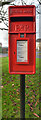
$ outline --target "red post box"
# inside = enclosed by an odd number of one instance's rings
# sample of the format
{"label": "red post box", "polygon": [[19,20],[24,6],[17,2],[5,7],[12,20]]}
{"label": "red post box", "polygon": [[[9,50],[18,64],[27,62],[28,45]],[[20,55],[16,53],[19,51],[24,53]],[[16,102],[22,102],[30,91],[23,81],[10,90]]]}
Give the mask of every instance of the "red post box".
{"label": "red post box", "polygon": [[36,42],[36,22],[35,18],[36,20],[35,10],[35,6],[33,5],[27,5],[25,6],[10,6],[9,9],[9,73],[12,74],[34,74],[35,72],[35,60],[36,54],[35,56]]}

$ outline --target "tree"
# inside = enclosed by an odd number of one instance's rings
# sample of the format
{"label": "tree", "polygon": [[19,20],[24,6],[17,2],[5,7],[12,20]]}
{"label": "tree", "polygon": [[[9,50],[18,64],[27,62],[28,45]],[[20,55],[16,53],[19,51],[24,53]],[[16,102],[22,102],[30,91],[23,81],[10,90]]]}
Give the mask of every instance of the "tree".
{"label": "tree", "polygon": [[39,3],[41,6],[41,0],[37,0]]}
{"label": "tree", "polygon": [[14,0],[8,0],[10,1],[6,0],[1,0],[0,2],[0,6],[2,6],[10,4],[10,3],[16,1]]}
{"label": "tree", "polygon": [[12,1],[14,6],[15,5],[14,2],[16,0],[1,0],[0,3],[0,23],[2,23],[3,22],[6,26],[6,28],[0,28],[2,30],[8,30],[8,6],[11,5],[12,5]]}

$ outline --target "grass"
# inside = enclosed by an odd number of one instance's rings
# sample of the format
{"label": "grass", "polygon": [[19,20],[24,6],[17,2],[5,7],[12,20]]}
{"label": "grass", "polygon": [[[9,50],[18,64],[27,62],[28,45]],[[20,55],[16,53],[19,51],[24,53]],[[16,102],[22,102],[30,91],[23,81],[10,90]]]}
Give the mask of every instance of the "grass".
{"label": "grass", "polygon": [[41,53],[36,54],[39,55],[41,55]]}
{"label": "grass", "polygon": [[[2,57],[2,87],[3,85],[2,92],[2,117],[5,118],[11,118],[15,119],[16,118],[20,118],[20,75],[10,75],[8,69],[8,57],[4,57],[3,59]],[[37,58],[36,61],[36,73],[33,75],[26,75],[25,78],[25,118],[38,118],[39,116],[39,77],[41,80],[41,64],[39,66],[40,61],[41,62],[41,58],[39,61],[39,58]]]}

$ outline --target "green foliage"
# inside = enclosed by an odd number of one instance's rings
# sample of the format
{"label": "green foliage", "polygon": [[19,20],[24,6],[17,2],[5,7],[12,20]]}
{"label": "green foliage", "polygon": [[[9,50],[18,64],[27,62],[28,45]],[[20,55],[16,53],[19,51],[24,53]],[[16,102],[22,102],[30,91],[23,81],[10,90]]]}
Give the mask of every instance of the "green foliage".
{"label": "green foliage", "polygon": [[2,47],[0,45],[0,53],[2,53]]}

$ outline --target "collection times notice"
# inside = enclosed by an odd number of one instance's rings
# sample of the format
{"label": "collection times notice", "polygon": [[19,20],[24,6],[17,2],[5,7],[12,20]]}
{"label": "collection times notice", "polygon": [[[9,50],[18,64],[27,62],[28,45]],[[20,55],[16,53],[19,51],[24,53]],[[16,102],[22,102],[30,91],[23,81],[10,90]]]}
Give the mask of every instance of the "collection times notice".
{"label": "collection times notice", "polygon": [[27,51],[27,45],[28,41],[26,40],[27,41],[23,40],[20,40],[22,41],[17,40],[17,62],[27,62],[27,53],[28,49]]}

